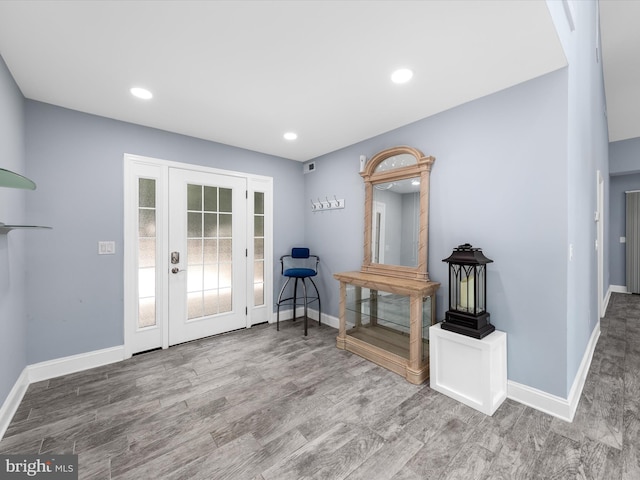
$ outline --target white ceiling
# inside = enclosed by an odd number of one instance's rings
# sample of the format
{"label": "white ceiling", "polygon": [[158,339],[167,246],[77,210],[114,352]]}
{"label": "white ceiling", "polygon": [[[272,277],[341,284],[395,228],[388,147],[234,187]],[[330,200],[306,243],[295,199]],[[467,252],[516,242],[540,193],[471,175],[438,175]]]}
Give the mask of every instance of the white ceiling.
{"label": "white ceiling", "polygon": [[[25,97],[80,111],[167,130],[300,161],[308,160],[555,70],[567,64],[545,1],[508,1],[436,1],[6,1],[0,1],[0,52]],[[393,85],[388,77],[398,66],[414,69],[414,79],[407,85]],[[129,87],[144,86],[156,95],[147,102],[130,96]],[[281,136],[290,129],[298,133],[298,140],[290,143]]]}
{"label": "white ceiling", "polygon": [[600,22],[602,41],[602,53],[609,133],[609,141],[615,141],[640,137],[640,2],[625,0],[600,0]]}

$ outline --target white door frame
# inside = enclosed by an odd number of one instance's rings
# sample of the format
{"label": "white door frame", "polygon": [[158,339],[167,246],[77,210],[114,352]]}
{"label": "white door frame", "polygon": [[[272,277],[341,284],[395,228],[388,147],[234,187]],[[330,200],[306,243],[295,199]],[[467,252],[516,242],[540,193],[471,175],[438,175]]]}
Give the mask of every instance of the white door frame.
{"label": "white door frame", "polygon": [[[157,306],[157,324],[155,331],[161,338],[160,347],[164,349],[169,347],[168,300],[169,251],[168,234],[168,176],[169,168],[175,168],[245,178],[247,182],[247,197],[252,200],[254,192],[264,192],[265,232],[264,257],[264,305],[253,306],[253,248],[247,245],[248,254],[247,269],[247,328],[265,321],[272,322],[273,306],[273,177],[256,175],[130,154],[124,154],[124,340],[125,358],[129,358],[135,352],[134,337],[138,335],[137,322],[138,295],[137,276],[137,227],[137,183],[138,177],[155,178],[159,189],[156,221],[158,233],[156,259],[156,291],[161,300]],[[253,201],[249,201],[247,220],[247,242],[253,239]]]}

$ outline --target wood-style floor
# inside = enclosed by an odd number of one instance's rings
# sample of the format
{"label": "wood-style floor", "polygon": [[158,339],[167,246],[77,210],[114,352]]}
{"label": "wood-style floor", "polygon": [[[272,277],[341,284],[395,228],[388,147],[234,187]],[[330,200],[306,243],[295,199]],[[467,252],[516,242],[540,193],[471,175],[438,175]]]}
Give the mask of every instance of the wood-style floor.
{"label": "wood-style floor", "polygon": [[300,321],[283,323],[278,333],[273,325],[260,326],[133,357],[127,361],[31,385],[0,445],[0,453],[78,453],[80,479],[135,479],[332,480],[505,479],[640,479],[640,296],[614,294],[601,325],[602,332],[574,422],[567,423],[508,399],[491,418],[430,389],[427,385],[413,386],[399,376],[335,347],[336,330],[312,323],[305,339]]}

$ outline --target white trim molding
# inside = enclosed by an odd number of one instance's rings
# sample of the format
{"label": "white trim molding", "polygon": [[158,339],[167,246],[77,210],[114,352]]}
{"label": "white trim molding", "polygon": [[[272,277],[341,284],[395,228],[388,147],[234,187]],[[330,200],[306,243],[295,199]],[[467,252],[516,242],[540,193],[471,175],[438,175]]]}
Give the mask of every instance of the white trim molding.
{"label": "white trim molding", "polygon": [[629,293],[627,288],[626,285],[610,285],[608,290],[607,292],[607,296],[610,296],[611,293],[625,293],[625,294]]}
{"label": "white trim molding", "polygon": [[0,408],[0,439],[1,441],[22,400],[30,383],[29,380],[27,368],[25,368],[17,380],[9,394]]}
{"label": "white trim molding", "polygon": [[41,381],[106,365],[124,360],[124,345],[101,350],[74,355],[62,358],[30,365],[25,367],[8,396],[0,408],[0,440],[2,439],[30,384]]}
{"label": "white trim molding", "polygon": [[[322,324],[337,329],[339,328],[339,318],[323,313],[322,316]],[[280,314],[280,321],[290,320],[293,318],[292,314],[293,310],[291,307],[286,309],[281,309]],[[308,317],[312,319],[317,321],[318,317],[318,311],[314,309],[308,308]],[[304,307],[296,307],[296,318],[302,317],[304,314]],[[276,314],[274,313],[268,323],[276,323]]]}
{"label": "white trim molding", "polygon": [[606,316],[606,313],[611,296],[612,293],[622,293],[627,294],[629,293],[626,286],[616,285],[610,285],[606,293],[603,303],[603,308],[602,317]]}
{"label": "white trim molding", "polygon": [[509,380],[507,387],[508,391],[507,396],[511,399],[568,422],[572,422],[581,396],[600,333],[600,323],[598,322],[591,335],[581,363],[575,378],[567,399],[562,398],[534,388]]}
{"label": "white trim molding", "polygon": [[33,383],[98,367],[121,361],[125,359],[124,346],[119,346],[75,355],[74,355],[30,365],[26,367],[30,383]]}

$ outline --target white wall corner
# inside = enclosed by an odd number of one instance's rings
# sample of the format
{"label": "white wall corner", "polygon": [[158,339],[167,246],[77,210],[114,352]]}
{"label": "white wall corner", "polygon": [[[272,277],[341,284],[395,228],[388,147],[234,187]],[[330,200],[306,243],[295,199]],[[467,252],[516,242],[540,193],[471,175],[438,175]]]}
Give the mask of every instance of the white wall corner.
{"label": "white wall corner", "polygon": [[0,439],[1,441],[22,400],[30,383],[27,368],[29,367],[25,367],[0,408]]}
{"label": "white wall corner", "polygon": [[590,338],[577,373],[567,399],[562,398],[534,388],[508,380],[508,391],[507,396],[511,399],[568,422],[572,422],[579,403],[582,392],[589,370],[597,342],[600,335],[600,322],[598,322],[593,331]]}
{"label": "white wall corner", "polygon": [[614,285],[610,285],[605,295],[603,302],[603,310],[601,313],[601,317],[605,316],[612,293],[622,293],[627,294],[629,293],[626,286]]}

